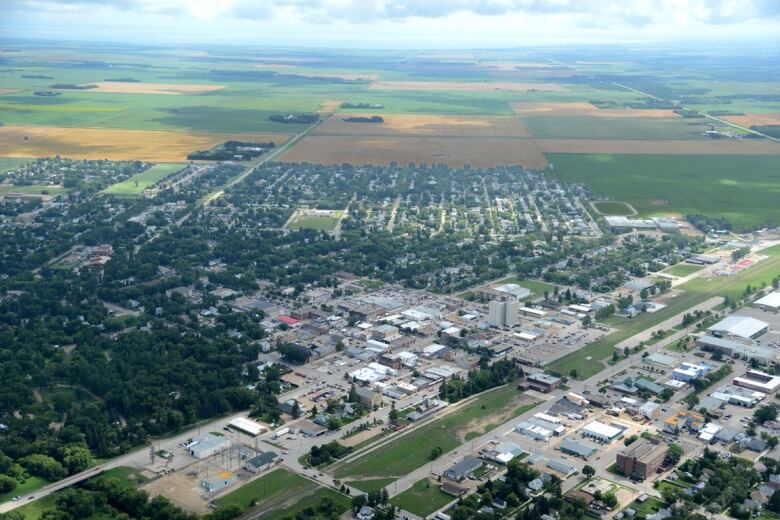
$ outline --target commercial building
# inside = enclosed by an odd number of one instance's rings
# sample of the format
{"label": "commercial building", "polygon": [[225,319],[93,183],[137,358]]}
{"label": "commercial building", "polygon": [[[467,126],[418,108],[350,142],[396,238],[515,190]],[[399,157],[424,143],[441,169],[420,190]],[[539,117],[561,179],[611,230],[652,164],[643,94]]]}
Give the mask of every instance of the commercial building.
{"label": "commercial building", "polygon": [[672,378],[680,381],[687,382],[701,378],[711,370],[710,366],[703,364],[696,364],[687,362],[683,362],[679,367],[675,368],[672,372]]}
{"label": "commercial building", "polygon": [[208,493],[213,493],[222,489],[235,482],[237,478],[235,474],[229,471],[221,471],[215,475],[201,480],[200,484]]}
{"label": "commercial building", "polygon": [[660,417],[660,411],[661,405],[652,401],[648,401],[637,408],[637,412],[643,417],[651,420],[656,419]]}
{"label": "commercial building", "polygon": [[270,468],[280,460],[277,454],[271,451],[266,452],[261,452],[256,456],[246,461],[243,466],[247,471],[256,474]]}
{"label": "commercial building", "polygon": [[372,388],[356,386],[355,391],[359,399],[361,404],[369,408],[372,408],[380,406],[382,402],[382,398],[380,393],[376,392]]}
{"label": "commercial building", "polygon": [[528,436],[535,440],[547,441],[552,437],[554,432],[551,430],[529,421],[524,421],[517,424],[514,429],[517,432]]}
{"label": "commercial building", "polygon": [[478,469],[482,467],[483,461],[474,457],[467,457],[444,471],[443,476],[450,480],[459,482]]}
{"label": "commercial building", "polygon": [[780,309],[780,291],[775,291],[770,293],[755,301],[754,305],[765,310],[776,312]]}
{"label": "commercial building", "polygon": [[610,442],[623,436],[624,430],[598,421],[593,421],[582,428],[582,434],[587,437],[590,437],[598,440],[602,442]]}
{"label": "commercial building", "polygon": [[711,334],[717,337],[733,337],[745,339],[754,339],[768,331],[769,324],[760,320],[746,316],[734,316],[733,315],[725,318],[707,329]]}
{"label": "commercial building", "polygon": [[755,406],[766,397],[765,393],[747,388],[729,384],[721,387],[711,394],[710,396],[725,403],[751,408]]}
{"label": "commercial building", "polygon": [[587,459],[598,451],[598,449],[595,445],[588,443],[565,439],[559,447],[562,452],[583,458],[583,459]]}
{"label": "commercial building", "polygon": [[721,426],[711,422],[705,425],[700,431],[698,437],[701,441],[709,442],[714,440],[717,434],[722,428]]}
{"label": "commercial building", "polygon": [[780,350],[759,346],[751,342],[749,344],[727,339],[710,336],[703,336],[696,340],[696,346],[706,351],[717,352],[729,357],[768,366],[776,364],[780,354]]}
{"label": "commercial building", "polygon": [[619,452],[616,458],[616,470],[627,477],[643,480],[656,473],[658,469],[662,466],[668,452],[668,446],[659,439],[655,438],[641,438]]}
{"label": "commercial building", "polygon": [[267,431],[267,428],[261,424],[246,418],[240,417],[232,420],[228,423],[228,427],[250,436],[255,437]]}
{"label": "commercial building", "polygon": [[491,460],[504,464],[508,464],[510,461],[527,453],[516,444],[509,442],[502,442],[497,444],[492,448],[485,450],[485,457]]}
{"label": "commercial building", "polygon": [[777,391],[780,387],[780,376],[771,375],[757,370],[748,369],[746,373],[743,377],[737,377],[733,379],[733,385],[768,394],[771,394]]}
{"label": "commercial building", "polygon": [[562,386],[563,382],[562,378],[542,373],[530,374],[526,379],[527,385],[530,389],[545,393],[549,393],[553,390]]}
{"label": "commercial building", "polygon": [[228,437],[214,435],[210,433],[204,433],[194,438],[188,448],[189,454],[194,457],[200,459],[206,458],[223,450],[230,448],[231,442]]}

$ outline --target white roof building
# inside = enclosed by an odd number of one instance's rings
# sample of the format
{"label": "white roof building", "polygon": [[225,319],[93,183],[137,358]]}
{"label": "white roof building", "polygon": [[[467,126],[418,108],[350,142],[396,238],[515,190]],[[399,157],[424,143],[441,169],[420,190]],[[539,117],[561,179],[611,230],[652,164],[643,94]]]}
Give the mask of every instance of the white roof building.
{"label": "white roof building", "polygon": [[605,442],[608,442],[621,437],[625,430],[613,426],[602,423],[598,421],[594,421],[583,427],[582,431],[583,435],[601,440]]}
{"label": "white roof building", "polygon": [[718,334],[739,337],[746,339],[754,338],[764,333],[768,328],[768,323],[762,321],[751,317],[743,316],[734,316],[732,315],[725,318],[707,329],[712,333],[718,335]]}
{"label": "white roof building", "polygon": [[755,305],[774,310],[780,309],[780,291],[775,291],[766,295],[759,299],[754,302]]}
{"label": "white roof building", "polygon": [[723,428],[715,423],[708,423],[700,430],[699,439],[708,442],[713,439],[716,434]]}
{"label": "white roof building", "polygon": [[232,420],[228,423],[228,427],[229,427],[254,437],[267,431],[267,428],[261,424],[247,418],[240,417]]}

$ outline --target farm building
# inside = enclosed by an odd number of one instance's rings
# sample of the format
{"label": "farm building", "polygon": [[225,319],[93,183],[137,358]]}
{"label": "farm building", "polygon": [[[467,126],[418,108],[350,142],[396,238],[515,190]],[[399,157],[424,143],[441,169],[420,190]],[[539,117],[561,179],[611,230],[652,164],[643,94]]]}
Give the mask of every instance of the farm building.
{"label": "farm building", "polygon": [[225,449],[227,449],[231,446],[231,442],[228,438],[208,433],[204,433],[195,438],[188,448],[189,454],[194,457],[200,459],[206,458]]}
{"label": "farm building", "polygon": [[760,308],[770,311],[777,312],[780,308],[780,291],[775,291],[770,293],[755,301],[754,305]]}
{"label": "farm building", "polygon": [[573,441],[575,440],[565,439],[558,448],[563,452],[586,459],[594,454],[599,450],[596,446],[588,443]]}
{"label": "farm building", "polygon": [[728,316],[714,325],[710,326],[707,330],[713,335],[717,337],[736,337],[744,339],[754,339],[768,331],[769,324],[760,320],[751,317],[743,316]]}
{"label": "farm building", "polygon": [[610,442],[623,436],[624,430],[619,428],[602,423],[598,421],[594,421],[586,425],[582,430],[582,434],[587,437],[591,437],[603,442]]}

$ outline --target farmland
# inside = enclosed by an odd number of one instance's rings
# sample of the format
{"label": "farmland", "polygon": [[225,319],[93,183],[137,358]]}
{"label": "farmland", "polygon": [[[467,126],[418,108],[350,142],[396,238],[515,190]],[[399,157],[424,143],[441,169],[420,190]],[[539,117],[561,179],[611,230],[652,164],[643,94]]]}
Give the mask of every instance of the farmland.
{"label": "farmland", "polygon": [[766,140],[706,139],[663,139],[641,140],[617,139],[553,139],[548,139],[537,139],[536,143],[540,150],[546,154],[554,153],[588,154],[643,154],[666,155],[701,155],[712,156],[735,155],[780,155],[780,144]]}
{"label": "farmland", "polygon": [[537,91],[561,91],[566,89],[562,85],[551,83],[530,83],[508,82],[447,82],[443,81],[439,82],[405,81],[378,81],[371,84],[371,89],[384,90],[441,91],[514,91],[518,92]]}
{"label": "farmland", "polygon": [[456,137],[448,138],[426,137],[362,137],[314,135],[305,137],[282,156],[284,160],[294,162],[315,162],[323,164],[340,164],[345,162],[359,165],[366,164],[386,165],[392,162],[403,164],[410,162],[444,163],[451,166],[460,167],[466,164],[477,167],[481,167],[512,164],[521,164],[530,168],[544,168],[548,163],[533,141],[504,138],[474,138]]}
{"label": "farmland", "polygon": [[555,164],[554,175],[562,180],[584,183],[598,194],[629,203],[643,216],[670,214],[683,215],[697,213],[727,218],[737,229],[760,227],[770,222],[780,223],[780,209],[776,202],[780,187],[777,182],[776,174],[780,165],[780,156],[704,156],[576,154],[548,154],[548,158]]}
{"label": "farmland", "polygon": [[700,122],[693,124],[681,119],[641,118],[616,118],[544,115],[524,117],[523,121],[533,136],[544,138],[575,138],[628,140],[633,139],[690,139],[701,138],[703,131],[709,128]]}
{"label": "farmland", "polygon": [[345,122],[342,117],[332,117],[314,130],[312,134],[365,135],[384,135],[395,136],[408,135],[456,137],[460,136],[477,137],[526,137],[530,135],[519,117],[510,116],[461,116],[398,114],[381,114],[385,122],[365,124]]}
{"label": "farmland", "polygon": [[241,140],[270,141],[280,144],[287,140],[288,136],[281,134],[232,134],[112,129],[48,127],[42,126],[10,126],[0,127],[0,154],[6,157],[34,157],[60,155],[66,157],[78,159],[143,160],[155,162],[181,162],[186,160],[188,154],[193,151],[207,149],[231,139]]}
{"label": "farmland", "polygon": [[104,193],[109,195],[128,196],[135,196],[139,195],[147,188],[162,180],[181,169],[183,165],[177,164],[156,164],[150,168],[124,181],[114,184],[105,190]]}

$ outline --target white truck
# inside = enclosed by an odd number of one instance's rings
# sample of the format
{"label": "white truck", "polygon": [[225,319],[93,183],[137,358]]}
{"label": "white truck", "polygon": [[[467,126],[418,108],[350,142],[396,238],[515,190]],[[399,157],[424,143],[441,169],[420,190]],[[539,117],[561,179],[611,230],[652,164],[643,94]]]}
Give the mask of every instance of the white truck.
{"label": "white truck", "polygon": [[290,432],[290,428],[289,427],[285,427],[278,430],[273,433],[273,439],[277,439],[289,433]]}

